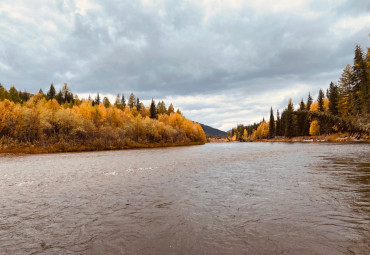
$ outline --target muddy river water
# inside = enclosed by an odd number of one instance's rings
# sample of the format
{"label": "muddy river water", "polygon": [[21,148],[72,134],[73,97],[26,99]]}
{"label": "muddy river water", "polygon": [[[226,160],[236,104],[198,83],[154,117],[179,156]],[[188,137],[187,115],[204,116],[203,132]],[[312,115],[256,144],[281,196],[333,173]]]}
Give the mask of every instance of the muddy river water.
{"label": "muddy river water", "polygon": [[370,254],[370,144],[345,144],[231,143],[185,147],[116,151],[31,155],[0,155],[0,254]]}

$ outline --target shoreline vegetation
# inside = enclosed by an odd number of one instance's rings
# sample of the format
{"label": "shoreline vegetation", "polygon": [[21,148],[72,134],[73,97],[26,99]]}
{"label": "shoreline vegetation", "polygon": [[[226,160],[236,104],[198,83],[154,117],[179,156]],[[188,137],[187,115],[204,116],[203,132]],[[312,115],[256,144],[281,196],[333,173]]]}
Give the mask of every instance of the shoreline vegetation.
{"label": "shoreline vegetation", "polygon": [[41,89],[38,94],[17,91],[14,86],[7,90],[0,84],[0,153],[44,153],[67,152],[94,151],[164,147],[196,145],[204,144],[206,140],[205,133],[199,124],[185,118],[179,110],[175,111],[172,104],[167,108],[163,100],[156,105],[154,99],[147,108],[132,92],[127,103],[124,96],[117,95],[116,102],[112,105],[107,97],[101,100],[98,92],[96,99],[80,99],[72,94],[66,83],[57,94],[52,83],[46,95]]}
{"label": "shoreline vegetation", "polygon": [[270,139],[269,138],[252,140],[241,141],[235,140],[234,141],[228,138],[218,138],[208,137],[207,140],[208,143],[231,143],[236,142],[234,143],[243,142],[265,142],[272,143],[270,142],[297,143],[353,143],[370,143],[370,136],[358,138],[354,136],[350,136],[349,134],[336,134],[317,136],[303,136],[288,138],[283,136],[277,137]]}
{"label": "shoreline vegetation", "polygon": [[248,142],[253,141],[257,142],[261,141],[272,142],[276,141],[287,142],[323,141],[324,142],[370,142],[370,47],[367,48],[367,54],[365,54],[360,46],[356,44],[354,55],[354,60],[353,65],[347,65],[337,83],[331,82],[325,94],[321,88],[319,91],[317,99],[315,102],[309,92],[306,103],[302,98],[296,110],[291,98],[287,106],[280,115],[279,110],[276,111],[276,120],[271,106],[270,110],[270,117],[268,122],[263,118],[260,122],[245,126],[241,124],[229,131],[226,141],[233,141]]}

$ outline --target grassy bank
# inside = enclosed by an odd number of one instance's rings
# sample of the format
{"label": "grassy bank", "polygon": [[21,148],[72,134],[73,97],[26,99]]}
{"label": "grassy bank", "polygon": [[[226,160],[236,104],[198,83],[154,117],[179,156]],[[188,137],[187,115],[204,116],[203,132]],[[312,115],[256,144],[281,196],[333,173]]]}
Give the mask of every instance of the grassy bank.
{"label": "grassy bank", "polygon": [[54,146],[42,147],[32,146],[14,147],[0,148],[0,154],[9,153],[14,153],[37,154],[55,153],[72,152],[76,152],[99,151],[117,150],[138,149],[151,148],[170,147],[187,146],[200,145],[204,145],[204,142],[186,142],[182,143],[161,143],[139,144],[133,144],[121,146],[100,147],[84,146],[72,146],[62,147]]}

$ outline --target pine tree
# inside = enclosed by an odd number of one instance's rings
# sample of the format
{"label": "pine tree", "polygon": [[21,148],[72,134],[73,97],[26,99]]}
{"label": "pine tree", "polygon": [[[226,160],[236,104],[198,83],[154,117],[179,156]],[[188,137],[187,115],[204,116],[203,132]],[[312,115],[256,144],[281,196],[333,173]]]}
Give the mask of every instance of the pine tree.
{"label": "pine tree", "polygon": [[55,98],[59,104],[60,104],[64,103],[64,99],[63,94],[61,90],[59,90],[59,91],[55,97]]}
{"label": "pine tree", "polygon": [[297,134],[298,136],[302,136],[306,135],[306,123],[308,118],[306,110],[306,106],[302,97],[300,104],[299,103],[299,108],[297,112]]}
{"label": "pine tree", "polygon": [[324,112],[324,94],[321,88],[319,91],[317,102],[318,100],[318,110],[322,112]]}
{"label": "pine tree", "polygon": [[64,83],[64,84],[61,91],[63,96],[64,102],[65,103],[69,103],[74,101],[73,94],[69,88],[67,84],[68,83]]}
{"label": "pine tree", "polygon": [[128,101],[128,105],[130,108],[131,110],[136,104],[136,98],[134,94],[132,93],[131,93]]}
{"label": "pine tree", "polygon": [[353,71],[353,77],[354,81],[353,86],[353,95],[355,100],[353,101],[354,105],[353,106],[355,109],[356,113],[367,112],[367,108],[370,100],[369,95],[369,88],[368,90],[369,82],[368,75],[366,69],[366,64],[363,52],[360,46],[356,44]]}
{"label": "pine tree", "polygon": [[270,114],[269,127],[269,131],[268,136],[270,139],[274,138],[276,134],[275,133],[275,122],[273,112],[272,106],[270,109]]}
{"label": "pine tree", "polygon": [[139,98],[137,98],[136,107],[138,111],[140,111],[141,105]]}
{"label": "pine tree", "polygon": [[276,136],[281,136],[281,123],[279,111],[277,108],[277,113],[276,128]]}
{"label": "pine tree", "polygon": [[352,90],[353,84],[353,70],[351,66],[352,65],[347,65],[343,71],[338,83],[338,90],[339,94],[338,99],[338,110],[342,118],[343,117],[347,117],[350,113],[351,115],[351,108],[353,104],[352,102],[353,100]]}
{"label": "pine tree", "polygon": [[313,102],[313,98],[311,97],[310,92],[309,92],[307,100],[306,108],[309,112],[311,106]]}
{"label": "pine tree", "polygon": [[167,113],[169,115],[172,113],[174,113],[174,108],[172,104],[172,102],[168,108]]}
{"label": "pine tree", "polygon": [[157,110],[155,105],[155,101],[152,99],[151,105],[150,108],[150,118],[155,119],[157,118]]}
{"label": "pine tree", "polygon": [[127,107],[126,106],[126,101],[124,96],[122,93],[121,105],[122,103],[123,108]]}
{"label": "pine tree", "polygon": [[54,99],[56,95],[56,91],[54,86],[53,83],[51,83],[49,91],[47,93],[47,98],[50,100]]}
{"label": "pine tree", "polygon": [[19,94],[18,92],[14,86],[10,86],[12,87],[10,88],[8,94],[8,98],[9,100],[14,102],[15,103],[20,103],[21,101],[20,96],[19,98]]}
{"label": "pine tree", "polygon": [[106,107],[104,108],[109,108],[111,104],[108,98],[106,97],[104,97],[103,100],[103,105]]}
{"label": "pine tree", "polygon": [[164,101],[160,101],[159,103],[158,101],[157,108],[157,113],[159,114],[163,114],[167,113],[167,109],[165,105]]}
{"label": "pine tree", "polygon": [[100,96],[98,92],[97,95],[95,99],[95,105],[99,105],[101,102]]}
{"label": "pine tree", "polygon": [[121,105],[121,98],[119,92],[116,96],[116,99],[114,105],[119,108]]}
{"label": "pine tree", "polygon": [[337,116],[338,114],[338,106],[337,108],[338,102],[338,87],[332,82],[331,81],[329,88],[329,112],[334,115]]}
{"label": "pine tree", "polygon": [[293,110],[294,112],[294,107],[292,101],[292,99],[289,99],[289,103],[287,109],[285,119],[285,137],[291,138],[292,137],[295,135],[295,129],[294,116]]}

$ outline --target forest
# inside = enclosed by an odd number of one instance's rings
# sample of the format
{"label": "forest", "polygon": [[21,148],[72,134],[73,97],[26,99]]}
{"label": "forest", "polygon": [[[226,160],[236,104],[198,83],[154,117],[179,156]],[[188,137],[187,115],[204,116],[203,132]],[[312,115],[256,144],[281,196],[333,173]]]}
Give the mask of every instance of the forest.
{"label": "forest", "polygon": [[66,83],[57,93],[53,83],[46,94],[41,90],[35,94],[19,91],[13,86],[8,90],[0,84],[0,152],[27,152],[31,153],[44,152],[55,152],[101,150],[133,148],[169,146],[199,144],[203,144],[207,141],[205,135],[200,125],[185,118],[179,110],[175,111],[172,104],[167,108],[163,100],[157,103],[152,99],[150,106],[145,106],[132,92],[127,101],[125,97],[118,94],[113,105],[106,96],[102,100],[99,94],[93,99],[80,99],[74,95]]}
{"label": "forest", "polygon": [[337,82],[331,82],[325,94],[320,88],[316,102],[314,101],[309,92],[306,102],[302,98],[296,110],[294,106],[292,99],[290,99],[287,106],[280,115],[279,110],[276,111],[276,119],[272,107],[270,109],[270,116],[268,122],[264,119],[260,122],[245,126],[241,124],[231,130],[228,134],[229,140],[236,141],[252,141],[266,139],[288,138],[312,136],[325,136],[331,138],[335,138],[341,136],[352,136],[358,138],[365,137],[368,141],[370,132],[370,46],[367,50],[366,55],[359,45],[356,45],[354,55],[353,65],[347,65],[344,69],[341,76]]}

